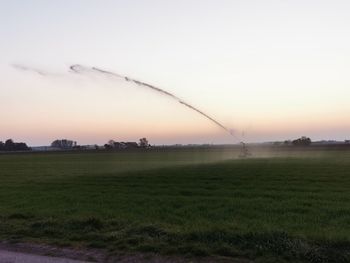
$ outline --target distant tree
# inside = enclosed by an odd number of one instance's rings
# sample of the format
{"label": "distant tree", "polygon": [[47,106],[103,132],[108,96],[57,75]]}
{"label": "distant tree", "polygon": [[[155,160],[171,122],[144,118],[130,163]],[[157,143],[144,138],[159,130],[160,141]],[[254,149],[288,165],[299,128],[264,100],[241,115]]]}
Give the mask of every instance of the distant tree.
{"label": "distant tree", "polygon": [[141,138],[139,141],[139,146],[143,148],[145,148],[149,147],[149,143],[147,139],[145,138]]}
{"label": "distant tree", "polygon": [[5,150],[12,151],[10,150],[14,150],[15,146],[15,144],[12,139],[9,139],[5,141]]}
{"label": "distant tree", "polygon": [[311,139],[307,137],[303,136],[302,137],[292,141],[292,144],[295,146],[309,146],[311,143]]}
{"label": "distant tree", "polygon": [[60,139],[62,140],[56,140],[51,143],[51,147],[63,149],[71,149],[76,146],[77,146],[77,142],[70,140],[64,139]]}
{"label": "distant tree", "polygon": [[115,141],[113,140],[109,140],[108,143],[112,148],[114,147],[115,143]]}
{"label": "distant tree", "polygon": [[6,143],[0,142],[0,151],[25,151],[30,150],[26,143],[20,142],[21,143],[16,143],[11,139],[9,139],[4,142]]}
{"label": "distant tree", "polygon": [[124,142],[125,148],[138,148],[139,146],[137,142]]}
{"label": "distant tree", "polygon": [[104,147],[104,148],[108,150],[113,148],[113,146],[109,144],[105,144]]}

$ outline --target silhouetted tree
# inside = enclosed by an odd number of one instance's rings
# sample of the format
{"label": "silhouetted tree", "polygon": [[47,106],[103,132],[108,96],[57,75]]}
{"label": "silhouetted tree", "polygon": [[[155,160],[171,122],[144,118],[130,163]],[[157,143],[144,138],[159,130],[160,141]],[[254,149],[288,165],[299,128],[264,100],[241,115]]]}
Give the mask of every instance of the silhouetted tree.
{"label": "silhouetted tree", "polygon": [[309,146],[311,143],[311,139],[307,137],[303,136],[302,137],[292,141],[292,144],[296,146]]}
{"label": "silhouetted tree", "polygon": [[149,144],[147,139],[145,138],[141,138],[139,141],[139,146],[143,148],[145,148],[149,147]]}
{"label": "silhouetted tree", "polygon": [[6,143],[0,142],[0,151],[23,151],[30,150],[30,149],[26,144],[22,142],[18,143],[16,143],[11,139],[9,139],[4,142]]}
{"label": "silhouetted tree", "polygon": [[108,150],[113,148],[113,146],[109,144],[105,144],[104,147],[104,148]]}
{"label": "silhouetted tree", "polygon": [[12,139],[9,139],[5,141],[5,149],[11,151],[9,150],[14,150],[15,146],[15,145]]}
{"label": "silhouetted tree", "polygon": [[56,140],[51,143],[51,147],[63,149],[72,149],[73,147],[77,146],[77,142],[71,140],[63,139],[61,140]]}
{"label": "silhouetted tree", "polygon": [[124,142],[124,143],[127,149],[128,148],[137,148],[140,146],[136,143],[138,142]]}

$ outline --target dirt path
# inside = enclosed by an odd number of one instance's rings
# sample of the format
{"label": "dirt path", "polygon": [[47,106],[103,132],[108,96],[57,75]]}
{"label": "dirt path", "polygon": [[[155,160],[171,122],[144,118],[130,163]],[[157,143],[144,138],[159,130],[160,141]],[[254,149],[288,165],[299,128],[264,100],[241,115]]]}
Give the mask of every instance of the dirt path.
{"label": "dirt path", "polygon": [[244,259],[237,259],[217,257],[197,258],[190,258],[178,256],[163,256],[155,254],[145,254],[139,253],[135,254],[113,255],[115,256],[108,255],[107,251],[95,249],[78,249],[57,247],[46,245],[22,243],[11,244],[11,243],[0,243],[0,263],[67,263],[99,262],[118,263],[184,263],[188,262],[195,263],[252,263],[254,262]]}
{"label": "dirt path", "polygon": [[45,256],[29,254],[25,253],[17,252],[13,252],[4,250],[0,250],[0,263],[34,263],[32,262],[39,263],[82,263],[87,261],[81,261],[73,260],[65,258],[61,258]]}

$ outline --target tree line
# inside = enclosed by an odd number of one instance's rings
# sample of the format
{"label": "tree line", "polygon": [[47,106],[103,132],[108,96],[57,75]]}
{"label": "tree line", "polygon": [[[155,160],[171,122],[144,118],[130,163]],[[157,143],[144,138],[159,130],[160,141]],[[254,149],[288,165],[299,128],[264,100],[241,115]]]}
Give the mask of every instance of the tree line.
{"label": "tree line", "polygon": [[287,140],[283,142],[284,145],[288,145],[301,146],[307,146],[311,145],[312,142],[310,138],[305,136],[303,136],[299,138],[291,141],[292,140]]}
{"label": "tree line", "polygon": [[0,141],[0,151],[26,151],[30,150],[26,143],[20,142],[15,142],[11,139],[9,139],[4,142]]}
{"label": "tree line", "polygon": [[117,149],[136,148],[147,148],[151,147],[147,138],[141,138],[139,141],[139,143],[135,142],[117,142],[113,140],[109,140],[104,146],[104,148],[108,150],[113,149]]}

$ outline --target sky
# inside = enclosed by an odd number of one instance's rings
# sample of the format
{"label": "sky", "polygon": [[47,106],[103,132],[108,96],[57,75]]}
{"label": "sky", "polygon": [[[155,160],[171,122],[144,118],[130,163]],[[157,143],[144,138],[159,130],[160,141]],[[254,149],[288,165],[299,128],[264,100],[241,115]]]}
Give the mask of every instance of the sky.
{"label": "sky", "polygon": [[[147,137],[151,144],[200,143],[236,143],[240,141],[257,142],[293,139],[305,135],[315,140],[326,139],[344,140],[350,138],[350,73],[350,1],[294,0],[265,1],[205,0],[134,0],[122,1],[93,0],[57,1],[35,0],[0,0],[0,141],[11,138],[17,141],[24,141],[31,145],[49,145],[54,139],[65,138],[75,140],[82,144],[102,144],[111,139],[118,141],[136,141],[142,137]],[[235,138],[209,120],[172,99],[133,84],[102,76],[74,74],[67,72],[71,64],[80,64],[109,70],[147,82],[174,94],[217,120],[235,133]],[[46,77],[33,72],[14,69],[13,64],[23,65],[49,72]]]}

